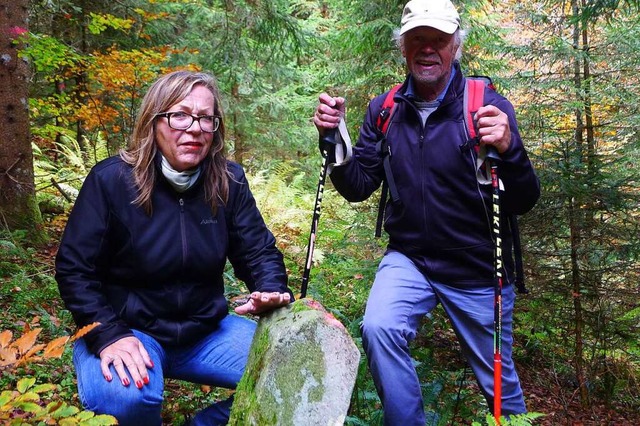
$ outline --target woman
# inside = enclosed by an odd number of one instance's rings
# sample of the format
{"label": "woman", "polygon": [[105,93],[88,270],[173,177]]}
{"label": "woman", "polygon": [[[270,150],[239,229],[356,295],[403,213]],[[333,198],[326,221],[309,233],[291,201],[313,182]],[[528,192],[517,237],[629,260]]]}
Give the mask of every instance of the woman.
{"label": "woman", "polygon": [[[161,77],[150,88],[143,100],[128,149],[96,165],[87,176],[68,221],[56,260],[56,278],[62,298],[79,327],[99,321],[99,326],[75,344],[73,356],[77,374],[79,395],[86,409],[115,416],[121,425],[160,425],[164,377],[235,389],[244,369],[256,322],[229,314],[224,292],[223,273],[228,258],[237,277],[244,281],[252,292],[248,302],[234,309],[238,315],[257,314],[288,304],[293,298],[289,288],[283,259],[258,210],[241,166],[226,160],[224,149],[224,127],[219,92],[213,77],[204,73],[177,71]],[[199,411],[192,424],[225,424],[228,419],[232,398]]]}

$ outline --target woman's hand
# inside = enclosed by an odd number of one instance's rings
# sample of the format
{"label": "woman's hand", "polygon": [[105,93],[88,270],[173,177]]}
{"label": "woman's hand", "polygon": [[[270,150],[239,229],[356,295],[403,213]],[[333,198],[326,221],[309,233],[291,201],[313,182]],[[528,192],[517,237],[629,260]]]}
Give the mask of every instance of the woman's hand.
{"label": "woman's hand", "polygon": [[250,296],[248,302],[235,308],[235,312],[240,315],[253,314],[260,314],[274,309],[278,307],[284,306],[290,303],[291,299],[290,295],[287,293],[271,292],[253,292]]}
{"label": "woman's hand", "polygon": [[106,347],[100,352],[101,366],[102,373],[105,379],[110,382],[113,378],[109,367],[112,363],[123,386],[129,386],[130,382],[129,375],[138,389],[149,383],[149,377],[147,368],[153,368],[153,363],[143,345],[136,337],[131,336],[120,339]]}

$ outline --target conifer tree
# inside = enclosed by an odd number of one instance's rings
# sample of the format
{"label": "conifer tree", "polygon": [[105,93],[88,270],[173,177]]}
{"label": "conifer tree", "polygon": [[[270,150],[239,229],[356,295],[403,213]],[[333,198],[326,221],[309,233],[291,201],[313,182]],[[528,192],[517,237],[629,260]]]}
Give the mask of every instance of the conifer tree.
{"label": "conifer tree", "polygon": [[21,39],[28,31],[28,0],[17,0],[6,4],[0,9],[0,44],[2,48],[0,52],[0,105],[2,113],[0,131],[1,136],[0,143],[0,212],[1,228],[12,230],[20,229],[29,231],[32,240],[38,241],[45,238],[42,226],[42,219],[36,202],[34,184],[33,159],[29,129],[28,88],[29,67],[27,61],[20,54]]}

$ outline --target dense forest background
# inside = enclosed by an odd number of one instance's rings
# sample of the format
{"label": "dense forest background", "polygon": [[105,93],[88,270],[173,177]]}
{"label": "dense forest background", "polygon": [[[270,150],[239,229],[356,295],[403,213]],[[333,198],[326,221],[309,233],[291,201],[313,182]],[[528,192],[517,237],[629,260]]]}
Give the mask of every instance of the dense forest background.
{"label": "dense forest background", "polygon": [[[358,0],[172,0],[15,0],[0,7],[0,225],[0,333],[0,370],[0,421],[28,421],[34,408],[27,400],[42,406],[51,401],[69,412],[41,415],[48,419],[76,415],[73,407],[78,405],[68,346],[59,359],[38,360],[34,329],[44,342],[75,333],[70,314],[61,305],[53,276],[52,259],[69,210],[89,168],[126,145],[138,103],[148,84],[160,74],[178,68],[201,69],[215,74],[223,91],[228,155],[246,168],[260,207],[286,258],[292,289],[299,292],[320,162],[316,131],[310,119],[321,91],[347,97],[347,122],[354,138],[368,100],[405,78],[404,62],[391,37],[398,25],[404,1]],[[519,296],[515,316],[515,354],[530,411],[544,413],[538,424],[640,425],[639,273],[640,117],[640,20],[637,2],[620,0],[514,1],[473,0],[457,3],[467,32],[462,63],[465,73],[489,75],[516,107],[522,136],[542,182],[542,197],[535,209],[519,219],[529,294]],[[370,285],[386,240],[373,238],[377,196],[358,205],[345,202],[329,185],[325,190],[309,293],[342,320],[360,345],[358,327]],[[440,312],[425,324],[413,351],[432,425],[485,423],[487,409],[459,352],[455,337]],[[175,423],[209,399],[219,397],[222,390],[173,382],[167,384],[166,423]],[[363,361],[352,400],[348,425],[381,424],[379,402]],[[21,356],[35,362],[6,361],[12,335],[34,337],[20,342]],[[239,297],[247,290],[229,274],[227,278],[229,299]]]}

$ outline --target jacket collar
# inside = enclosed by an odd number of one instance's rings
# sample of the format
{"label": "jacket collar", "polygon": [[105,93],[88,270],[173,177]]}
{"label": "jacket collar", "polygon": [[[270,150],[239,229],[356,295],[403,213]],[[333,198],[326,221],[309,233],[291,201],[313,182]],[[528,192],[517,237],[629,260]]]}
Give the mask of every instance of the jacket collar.
{"label": "jacket collar", "polygon": [[[164,175],[162,171],[162,155],[158,149],[154,158],[154,166],[156,170],[156,186],[160,183],[169,187],[174,191],[176,190],[171,186],[167,179]],[[211,160],[209,156],[208,156],[200,163],[201,171],[196,181],[189,189],[182,193],[183,194],[187,195],[197,190],[201,186],[203,185],[204,180],[204,176],[208,168],[207,166]]]}

